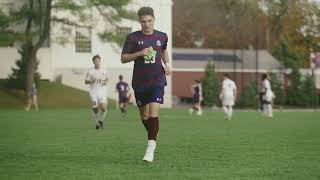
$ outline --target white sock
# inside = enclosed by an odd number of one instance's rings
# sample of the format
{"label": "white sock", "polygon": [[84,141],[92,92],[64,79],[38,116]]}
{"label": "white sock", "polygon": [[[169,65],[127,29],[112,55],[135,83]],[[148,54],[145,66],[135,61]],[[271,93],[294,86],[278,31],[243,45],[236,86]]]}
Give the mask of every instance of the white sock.
{"label": "white sock", "polygon": [[[154,140],[148,140],[148,149],[153,151],[156,149],[156,141]],[[149,149],[149,148],[150,148],[151,149]]]}
{"label": "white sock", "polygon": [[228,108],[225,106],[222,107],[222,108],[225,115],[226,116],[228,116]]}
{"label": "white sock", "polygon": [[99,119],[100,121],[104,121],[105,117],[106,117],[107,111],[103,111],[105,112],[101,111],[100,114]]}
{"label": "white sock", "polygon": [[99,122],[99,112],[95,113],[93,111],[93,115],[96,125],[99,125],[98,120]]}
{"label": "white sock", "polygon": [[268,115],[268,106],[269,105],[265,104],[263,106],[263,113],[264,115]]}
{"label": "white sock", "polygon": [[268,106],[268,113],[269,117],[272,117],[273,116],[273,112],[272,105],[270,103]]}
{"label": "white sock", "polygon": [[228,116],[230,120],[231,119],[233,111],[233,107],[231,106],[229,106]]}

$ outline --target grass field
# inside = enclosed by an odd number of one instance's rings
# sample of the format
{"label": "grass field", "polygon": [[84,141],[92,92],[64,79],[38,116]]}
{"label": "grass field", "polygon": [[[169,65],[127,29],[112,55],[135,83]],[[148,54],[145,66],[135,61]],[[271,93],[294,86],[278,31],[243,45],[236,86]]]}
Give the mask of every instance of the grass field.
{"label": "grass field", "polygon": [[27,113],[21,110],[0,110],[0,179],[28,179],[32,180],[45,179],[64,179],[68,180],[91,179],[124,179],[128,180],[141,179],[150,180],[159,179],[172,180],[199,179],[298,179],[308,180],[320,179],[320,112],[297,112],[275,113],[276,118],[271,120],[263,117],[258,113],[252,112],[236,112],[234,121],[224,121],[222,113],[216,112],[205,112],[202,117],[188,115],[186,110],[179,109],[169,110],[162,110],[160,122],[161,128],[154,163],[148,164],[142,161],[146,143],[146,133],[138,118],[138,114],[135,108],[130,108],[128,118],[122,121],[118,112],[114,110],[110,110],[105,130],[95,130],[89,109],[55,109],[42,109],[39,113],[31,112]]}

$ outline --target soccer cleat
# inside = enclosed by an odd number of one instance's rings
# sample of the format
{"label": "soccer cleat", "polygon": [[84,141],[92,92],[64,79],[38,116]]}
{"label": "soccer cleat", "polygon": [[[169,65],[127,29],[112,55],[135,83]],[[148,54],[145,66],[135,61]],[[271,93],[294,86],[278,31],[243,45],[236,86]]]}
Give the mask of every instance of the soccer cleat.
{"label": "soccer cleat", "polygon": [[198,110],[200,111],[197,111],[197,115],[200,116],[202,115],[202,111]]}
{"label": "soccer cleat", "polygon": [[100,128],[99,125],[96,125],[96,129],[98,130]]}
{"label": "soccer cleat", "polygon": [[191,108],[189,110],[189,114],[192,114],[194,110],[195,109]]}
{"label": "soccer cleat", "polygon": [[103,121],[99,121],[99,125],[102,130],[104,127]]}
{"label": "soccer cleat", "polygon": [[150,140],[149,139],[148,144],[145,155],[144,156],[143,161],[148,162],[153,162],[154,157],[154,153],[156,146],[156,141],[152,140]]}

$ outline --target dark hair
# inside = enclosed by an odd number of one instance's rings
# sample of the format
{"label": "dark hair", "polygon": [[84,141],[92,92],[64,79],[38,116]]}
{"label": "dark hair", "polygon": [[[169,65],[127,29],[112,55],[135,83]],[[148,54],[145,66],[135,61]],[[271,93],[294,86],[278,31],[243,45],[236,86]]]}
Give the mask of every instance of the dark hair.
{"label": "dark hair", "polygon": [[101,59],[102,58],[98,55],[94,55],[96,56],[93,56],[92,61],[93,61],[97,58]]}
{"label": "dark hair", "polygon": [[230,78],[229,74],[224,74],[224,77]]}
{"label": "dark hair", "polygon": [[262,77],[263,81],[265,79],[267,79],[267,74],[263,74]]}
{"label": "dark hair", "polygon": [[195,80],[196,83],[200,83],[200,80]]}
{"label": "dark hair", "polygon": [[121,75],[119,75],[119,80],[123,80],[123,76]]}
{"label": "dark hair", "polygon": [[140,18],[142,16],[149,15],[153,17],[154,17],[154,12],[152,8],[150,7],[143,7],[139,9],[138,12],[138,17]]}

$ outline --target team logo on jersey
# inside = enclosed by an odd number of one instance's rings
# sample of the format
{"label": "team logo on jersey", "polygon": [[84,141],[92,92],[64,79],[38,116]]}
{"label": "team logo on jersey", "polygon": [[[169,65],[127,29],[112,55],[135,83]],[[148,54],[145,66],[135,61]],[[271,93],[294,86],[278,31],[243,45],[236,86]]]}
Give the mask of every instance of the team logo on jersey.
{"label": "team logo on jersey", "polygon": [[160,40],[157,40],[157,41],[156,45],[159,46],[161,46],[161,44]]}
{"label": "team logo on jersey", "polygon": [[138,41],[139,46],[140,45],[143,45],[143,41]]}

